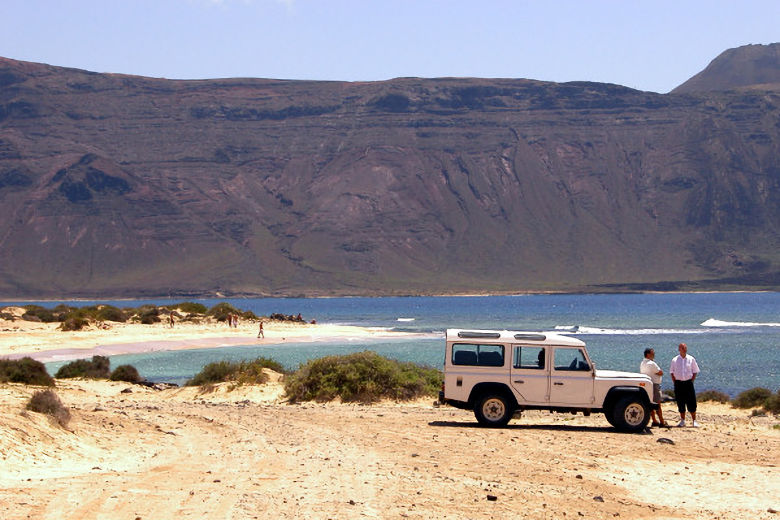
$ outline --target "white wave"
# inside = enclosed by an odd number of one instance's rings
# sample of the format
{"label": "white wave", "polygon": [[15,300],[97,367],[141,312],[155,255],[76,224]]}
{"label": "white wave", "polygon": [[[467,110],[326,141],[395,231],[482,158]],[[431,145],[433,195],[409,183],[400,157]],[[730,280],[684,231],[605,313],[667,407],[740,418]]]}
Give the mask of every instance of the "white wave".
{"label": "white wave", "polygon": [[763,323],[757,322],[731,322],[719,320],[712,318],[710,318],[701,323],[701,326],[708,327],[780,327],[780,323],[767,322]]}
{"label": "white wave", "polygon": [[575,332],[579,330],[579,326],[575,325],[556,325],[554,330],[561,332]]}
{"label": "white wave", "polygon": [[402,322],[408,322],[415,321],[415,318],[408,318],[400,317],[395,321]]}
{"label": "white wave", "polygon": [[558,328],[563,326],[555,326],[556,332],[563,334],[578,334],[601,335],[650,335],[673,334],[701,334],[707,331],[700,329],[654,329],[650,328],[638,329],[620,329],[584,326],[570,327],[566,327],[570,330]]}

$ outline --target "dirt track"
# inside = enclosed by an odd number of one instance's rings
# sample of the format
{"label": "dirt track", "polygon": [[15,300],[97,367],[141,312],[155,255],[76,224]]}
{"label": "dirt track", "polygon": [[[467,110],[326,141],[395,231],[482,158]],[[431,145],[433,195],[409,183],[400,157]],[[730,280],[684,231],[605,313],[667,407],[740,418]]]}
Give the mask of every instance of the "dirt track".
{"label": "dirt track", "polygon": [[[767,510],[780,508],[780,431],[774,418],[748,418],[750,413],[707,403],[700,407],[701,429],[657,430],[641,436],[616,433],[600,415],[585,417],[534,412],[512,422],[506,430],[477,428],[472,413],[448,408],[434,408],[429,401],[407,405],[285,404],[278,400],[280,389],[277,384],[201,394],[190,388],[158,392],[135,385],[130,393],[120,393],[131,385],[105,382],[60,381],[56,392],[74,413],[67,432],[35,412],[19,413],[33,389],[17,385],[0,385],[0,459],[0,517],[5,519],[174,518],[421,518],[714,518],[733,519],[780,518]],[[659,436],[671,439],[675,444],[657,443]]]}

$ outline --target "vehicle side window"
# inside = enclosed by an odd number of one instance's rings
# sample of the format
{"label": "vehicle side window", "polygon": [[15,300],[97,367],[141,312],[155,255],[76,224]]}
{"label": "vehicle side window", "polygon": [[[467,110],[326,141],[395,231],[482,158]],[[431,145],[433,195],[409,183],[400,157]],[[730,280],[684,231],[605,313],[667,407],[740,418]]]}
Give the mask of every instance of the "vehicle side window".
{"label": "vehicle side window", "polygon": [[590,371],[590,366],[586,360],[585,356],[581,349],[565,348],[556,348],[554,356],[554,367],[556,371]]}
{"label": "vehicle side window", "polygon": [[543,347],[529,346],[515,346],[514,355],[514,368],[519,369],[545,369],[545,350]]}
{"label": "vehicle side window", "polygon": [[490,366],[499,367],[504,365],[504,345],[498,345],[461,343],[457,343],[452,345],[452,365],[459,365],[482,366]]}

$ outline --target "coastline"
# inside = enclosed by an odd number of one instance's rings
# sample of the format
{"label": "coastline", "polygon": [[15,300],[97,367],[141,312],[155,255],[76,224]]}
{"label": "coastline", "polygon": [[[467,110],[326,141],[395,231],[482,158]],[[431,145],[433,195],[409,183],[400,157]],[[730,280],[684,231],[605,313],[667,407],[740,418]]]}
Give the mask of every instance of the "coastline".
{"label": "coastline", "polygon": [[274,321],[264,321],[264,338],[257,338],[258,323],[250,321],[240,322],[237,327],[231,328],[222,323],[212,322],[195,323],[177,322],[173,328],[161,322],[149,325],[127,323],[105,322],[102,327],[93,326],[85,330],[64,332],[56,329],[60,323],[47,323],[0,319],[0,358],[18,359],[24,357],[30,357],[42,362],[61,361],[101,355],[131,354],[157,351],[217,348],[223,346],[250,345],[274,345],[278,344],[358,339],[414,337],[415,333],[399,332],[381,328],[328,324],[309,324]]}
{"label": "coastline", "polygon": [[566,295],[609,295],[632,294],[713,294],[780,293],[780,287],[777,288],[713,289],[688,290],[627,289],[623,290],[540,290],[442,293],[368,294],[326,294],[294,295],[280,294],[270,295],[241,293],[231,294],[196,294],[172,296],[168,294],[155,295],[117,296],[97,296],[93,297],[83,296],[53,298],[55,297],[22,297],[0,298],[0,307],[4,304],[48,303],[61,302],[97,302],[168,301],[175,302],[209,300],[224,300],[237,301],[251,299],[301,299],[322,300],[342,298],[442,298],[449,297],[466,298],[506,296]]}

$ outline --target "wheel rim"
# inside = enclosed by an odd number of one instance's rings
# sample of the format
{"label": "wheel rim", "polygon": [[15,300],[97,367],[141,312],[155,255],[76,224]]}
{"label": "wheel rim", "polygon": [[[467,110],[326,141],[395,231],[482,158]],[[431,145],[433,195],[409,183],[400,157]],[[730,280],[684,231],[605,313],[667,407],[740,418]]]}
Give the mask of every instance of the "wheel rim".
{"label": "wheel rim", "polygon": [[633,427],[641,425],[644,421],[645,417],[645,411],[643,406],[639,403],[630,403],[626,408],[624,412],[624,417],[625,421],[628,425]]}
{"label": "wheel rim", "polygon": [[490,398],[484,402],[482,408],[483,416],[490,421],[500,421],[506,416],[506,408],[505,404],[501,399],[495,398]]}

